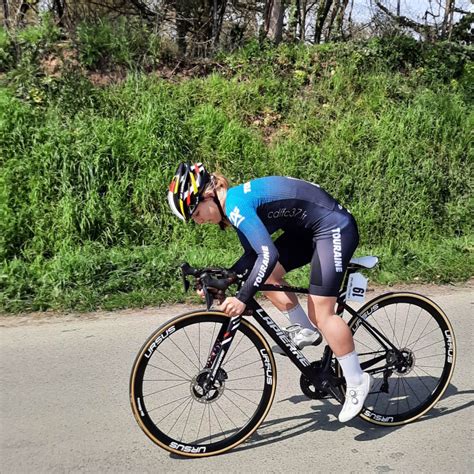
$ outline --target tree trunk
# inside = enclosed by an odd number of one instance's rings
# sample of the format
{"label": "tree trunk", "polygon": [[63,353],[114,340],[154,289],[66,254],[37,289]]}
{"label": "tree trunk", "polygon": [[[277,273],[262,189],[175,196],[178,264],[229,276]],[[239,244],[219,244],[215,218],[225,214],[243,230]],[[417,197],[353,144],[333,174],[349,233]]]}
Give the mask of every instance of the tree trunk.
{"label": "tree trunk", "polygon": [[53,3],[53,10],[56,14],[58,21],[59,26],[64,26],[64,19],[65,1],[67,0],[54,0]]}
{"label": "tree trunk", "polygon": [[9,9],[8,0],[3,0],[3,6],[4,22],[5,28],[9,29],[10,24],[9,23]]}
{"label": "tree trunk", "polygon": [[301,0],[300,26],[299,37],[299,38],[301,42],[305,42],[306,38],[306,28],[307,8],[307,0]]}
{"label": "tree trunk", "polygon": [[342,4],[337,17],[336,20],[336,30],[338,34],[339,37],[343,39],[344,37],[344,32],[343,28],[344,24],[344,17],[349,1],[350,0],[342,0]]}
{"label": "tree trunk", "polygon": [[321,38],[324,24],[328,15],[330,9],[333,2],[333,0],[320,0],[319,2],[316,21],[314,35],[314,43],[318,45],[321,41]]}
{"label": "tree trunk", "polygon": [[327,42],[331,40],[331,35],[334,22],[341,6],[340,4],[340,0],[337,0],[332,9],[329,18],[327,25],[325,40]]}
{"label": "tree trunk", "polygon": [[453,20],[454,7],[455,1],[453,0],[445,0],[445,9],[443,21],[442,25],[441,36],[444,39],[450,36],[452,30]]}
{"label": "tree trunk", "polygon": [[267,0],[266,10],[265,27],[266,37],[267,37],[276,44],[280,43],[282,39],[283,20],[284,14],[284,0]]}
{"label": "tree trunk", "polygon": [[16,26],[19,26],[23,24],[27,13],[30,8],[30,6],[29,2],[23,1],[22,1],[18,10],[18,12],[16,18]]}
{"label": "tree trunk", "polygon": [[219,41],[220,35],[222,30],[222,26],[225,12],[227,3],[226,0],[213,0],[213,26],[212,37],[214,49],[216,47]]}
{"label": "tree trunk", "polygon": [[299,37],[298,30],[298,26],[301,30],[301,17],[300,4],[300,0],[292,0],[291,8],[289,14],[288,35],[291,41],[296,41]]}

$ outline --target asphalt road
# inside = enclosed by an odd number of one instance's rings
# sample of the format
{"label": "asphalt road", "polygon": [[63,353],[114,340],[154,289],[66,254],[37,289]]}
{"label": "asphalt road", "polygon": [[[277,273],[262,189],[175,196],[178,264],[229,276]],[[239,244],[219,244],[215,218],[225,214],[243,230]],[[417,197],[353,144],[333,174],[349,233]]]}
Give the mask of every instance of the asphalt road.
{"label": "asphalt road", "polygon": [[[198,459],[177,458],[154,445],[142,432],[136,423],[129,404],[128,384],[130,371],[135,355],[150,332],[171,317],[190,308],[183,306],[120,312],[86,314],[7,316],[0,317],[1,334],[0,371],[1,382],[0,469],[1,473],[124,472],[323,472],[474,472],[472,430],[474,423],[473,319],[474,289],[472,283],[461,286],[427,286],[414,289],[432,298],[445,310],[454,327],[458,352],[457,365],[449,388],[435,408],[421,420],[403,427],[381,428],[356,418],[344,426],[336,418],[340,408],[334,401],[317,401],[306,399],[299,389],[299,375],[284,357],[276,356],[279,376],[276,398],[267,418],[256,433],[244,444],[224,455]],[[274,310],[272,314],[278,322],[284,322]]]}

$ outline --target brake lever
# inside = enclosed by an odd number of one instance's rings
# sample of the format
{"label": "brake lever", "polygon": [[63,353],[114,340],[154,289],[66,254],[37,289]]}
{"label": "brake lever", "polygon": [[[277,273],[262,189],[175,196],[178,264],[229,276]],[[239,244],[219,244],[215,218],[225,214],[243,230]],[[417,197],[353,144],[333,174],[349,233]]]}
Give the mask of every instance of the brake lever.
{"label": "brake lever", "polygon": [[182,277],[182,279],[185,292],[187,292],[189,290],[190,286],[190,282],[189,282],[183,272]]}
{"label": "brake lever", "polygon": [[207,308],[209,311],[212,306],[214,301],[214,297],[210,291],[208,290],[207,286],[203,286],[203,290],[205,295],[205,299]]}

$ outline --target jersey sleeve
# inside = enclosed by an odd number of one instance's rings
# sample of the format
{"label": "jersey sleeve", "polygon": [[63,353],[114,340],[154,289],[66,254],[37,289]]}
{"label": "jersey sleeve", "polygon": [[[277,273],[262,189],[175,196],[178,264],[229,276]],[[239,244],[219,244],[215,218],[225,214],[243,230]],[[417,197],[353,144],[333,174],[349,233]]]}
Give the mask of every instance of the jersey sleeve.
{"label": "jersey sleeve", "polygon": [[238,230],[248,243],[249,246],[256,255],[256,259],[248,277],[238,293],[237,298],[246,304],[256,293],[272,272],[278,260],[278,251],[273,242],[269,233],[255,211],[250,210],[248,214],[244,212],[241,216],[243,217],[239,224]]}
{"label": "jersey sleeve", "polygon": [[250,244],[244,235],[237,228],[237,234],[242,245],[244,249],[244,253],[233,265],[230,269],[240,275],[244,275],[249,273],[254,266],[257,256],[255,252]]}

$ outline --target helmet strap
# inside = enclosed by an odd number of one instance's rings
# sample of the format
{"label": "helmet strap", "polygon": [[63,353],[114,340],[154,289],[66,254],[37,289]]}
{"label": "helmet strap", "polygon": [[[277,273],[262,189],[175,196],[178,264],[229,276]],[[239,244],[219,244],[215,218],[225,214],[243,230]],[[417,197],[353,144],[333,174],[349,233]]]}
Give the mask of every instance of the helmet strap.
{"label": "helmet strap", "polygon": [[220,201],[217,196],[217,191],[215,191],[213,198],[215,203],[217,206],[219,210],[221,217],[221,221],[219,222],[219,226],[221,230],[225,230],[226,227],[225,223],[226,217],[222,207]]}

